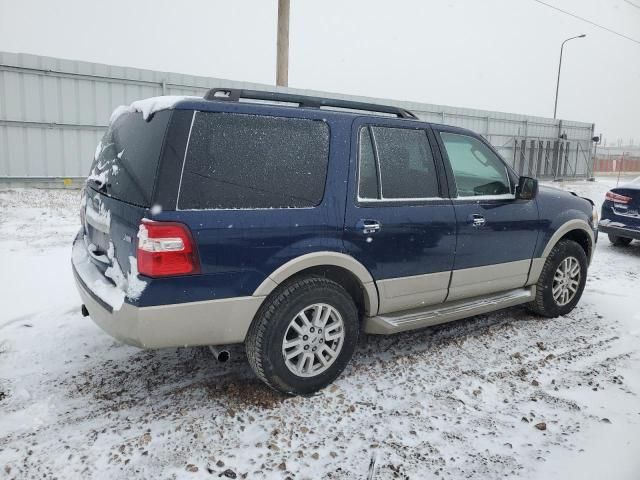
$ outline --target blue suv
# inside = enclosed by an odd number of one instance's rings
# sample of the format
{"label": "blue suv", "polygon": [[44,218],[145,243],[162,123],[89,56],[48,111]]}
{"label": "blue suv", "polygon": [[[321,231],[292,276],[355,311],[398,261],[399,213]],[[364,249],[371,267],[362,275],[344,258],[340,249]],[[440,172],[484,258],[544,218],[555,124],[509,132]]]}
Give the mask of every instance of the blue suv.
{"label": "blue suv", "polygon": [[72,264],[85,315],[89,315],[105,331],[127,344],[150,348],[243,343],[255,374],[274,389],[295,394],[310,394],[329,384],[342,372],[354,352],[360,333],[387,334],[411,330],[522,304],[541,315],[552,317],[569,313],[580,299],[597,237],[597,215],[592,202],[564,191],[541,186],[532,178],[518,176],[484,138],[466,129],[423,122],[406,110],[388,106],[287,94],[216,88],[203,98],[156,97],[117,109],[99,146],[82,196],[81,229],[73,245]]}

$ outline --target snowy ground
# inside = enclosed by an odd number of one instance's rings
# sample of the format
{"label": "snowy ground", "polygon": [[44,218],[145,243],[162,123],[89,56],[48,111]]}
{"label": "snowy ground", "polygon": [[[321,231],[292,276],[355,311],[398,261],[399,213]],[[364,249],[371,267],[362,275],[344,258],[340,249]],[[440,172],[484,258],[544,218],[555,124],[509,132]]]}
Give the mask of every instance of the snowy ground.
{"label": "snowy ground", "polygon": [[[206,349],[177,349],[144,351],[117,343],[82,316],[69,265],[70,243],[78,224],[78,194],[71,191],[20,190],[0,193],[0,477],[7,478],[256,478],[367,478],[372,461],[376,462],[372,478],[524,478],[639,479],[640,475],[640,312],[639,305],[640,241],[625,249],[612,247],[604,235],[600,238],[583,299],[571,315],[556,319],[537,318],[518,308],[392,337],[365,336],[350,366],[331,388],[312,398],[287,398],[264,387],[253,376],[239,347],[229,364],[217,364]],[[579,182],[562,185],[599,202],[616,178],[602,179],[595,183]],[[544,422],[546,431],[535,427]]]}

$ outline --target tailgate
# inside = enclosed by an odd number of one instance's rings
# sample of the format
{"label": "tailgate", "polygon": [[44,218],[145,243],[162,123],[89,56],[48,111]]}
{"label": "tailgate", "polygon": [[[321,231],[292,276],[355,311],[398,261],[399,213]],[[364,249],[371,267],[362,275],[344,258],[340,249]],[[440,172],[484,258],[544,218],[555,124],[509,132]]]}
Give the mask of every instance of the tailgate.
{"label": "tailgate", "polygon": [[83,221],[83,239],[88,261],[106,278],[130,298],[137,299],[141,291],[137,271],[136,251],[138,229],[142,218],[148,213],[153,201],[155,184],[167,127],[171,113],[161,110],[145,121],[140,113],[124,113],[113,121],[97,147],[85,189],[81,209]]}
{"label": "tailgate", "polygon": [[117,285],[119,272],[129,273],[137,268],[135,259],[136,255],[136,239],[139,225],[141,220],[145,215],[147,209],[117,200],[95,191],[87,187],[84,209],[84,241],[92,263],[101,271],[109,276]]}

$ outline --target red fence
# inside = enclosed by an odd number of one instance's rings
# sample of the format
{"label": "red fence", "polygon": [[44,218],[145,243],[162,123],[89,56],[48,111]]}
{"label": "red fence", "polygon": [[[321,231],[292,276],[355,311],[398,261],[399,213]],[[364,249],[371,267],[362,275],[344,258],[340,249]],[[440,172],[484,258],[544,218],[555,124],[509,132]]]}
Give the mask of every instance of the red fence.
{"label": "red fence", "polygon": [[597,172],[640,172],[640,157],[617,156],[605,157],[601,157],[597,156],[594,161],[594,171]]}

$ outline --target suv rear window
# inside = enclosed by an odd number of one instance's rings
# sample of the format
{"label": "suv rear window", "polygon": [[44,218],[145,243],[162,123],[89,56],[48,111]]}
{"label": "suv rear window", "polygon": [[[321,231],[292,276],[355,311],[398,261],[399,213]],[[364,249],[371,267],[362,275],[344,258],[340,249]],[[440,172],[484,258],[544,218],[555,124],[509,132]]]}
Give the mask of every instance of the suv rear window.
{"label": "suv rear window", "polygon": [[150,121],[145,121],[140,113],[129,113],[121,115],[109,128],[98,145],[88,180],[90,187],[111,197],[130,203],[145,207],[150,207],[157,170],[165,133],[171,112],[162,111],[154,114]]}
{"label": "suv rear window", "polygon": [[324,122],[315,120],[223,113],[197,112],[192,129],[181,182],[178,208],[183,209],[288,208],[313,207],[320,203],[323,196],[327,171],[329,144],[329,128]]}

